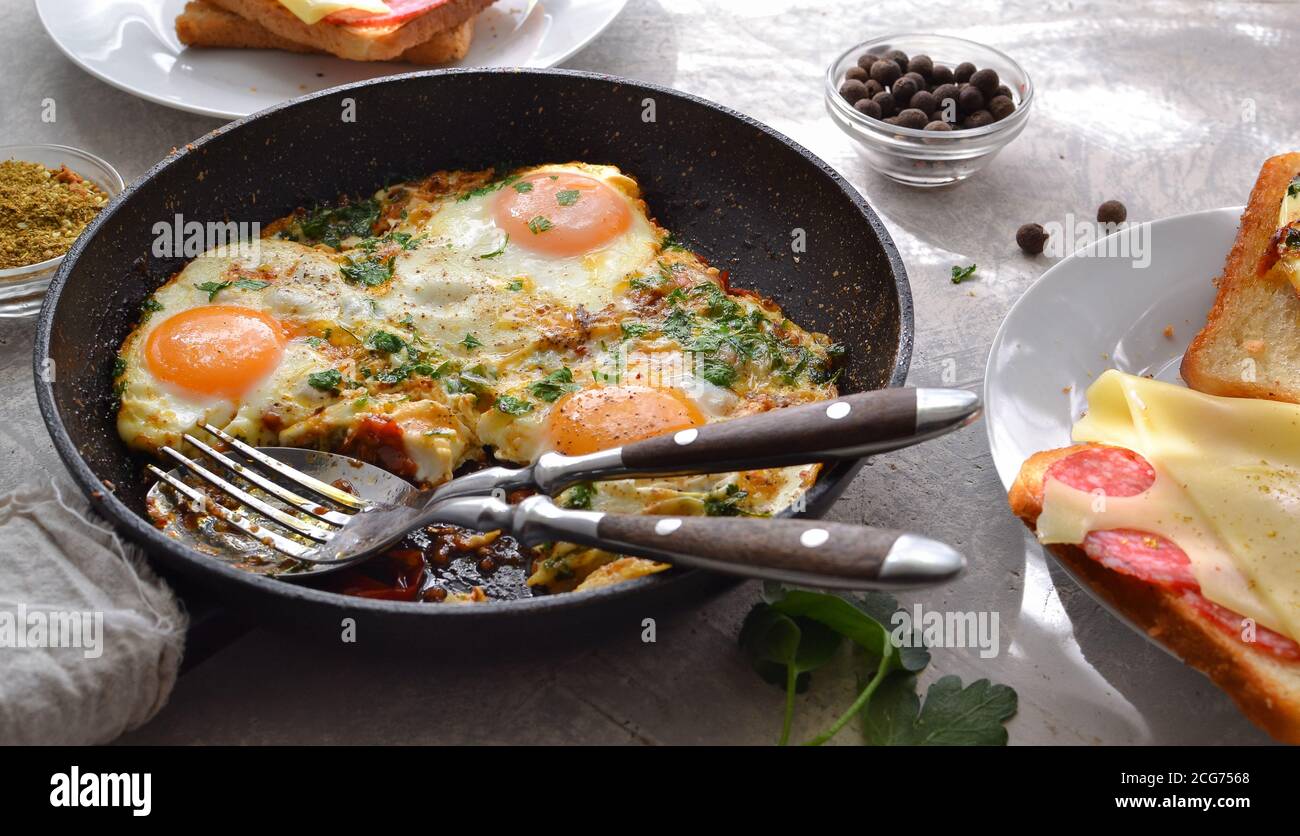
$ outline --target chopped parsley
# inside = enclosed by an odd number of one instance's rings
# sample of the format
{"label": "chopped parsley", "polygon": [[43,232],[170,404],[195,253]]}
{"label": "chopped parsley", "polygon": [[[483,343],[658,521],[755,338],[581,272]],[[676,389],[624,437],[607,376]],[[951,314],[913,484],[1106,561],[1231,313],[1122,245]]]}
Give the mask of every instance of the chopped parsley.
{"label": "chopped parsley", "polygon": [[119,356],[115,358],[112,373],[112,379],[116,379],[125,374],[127,367],[127,362],[124,357]]}
{"label": "chopped parsley", "polygon": [[350,256],[340,266],[340,270],[345,280],[368,287],[373,287],[383,285],[393,277],[394,257],[382,260],[367,256],[360,259]]}
{"label": "chopped parsley", "polygon": [[634,339],[642,337],[650,333],[651,329],[648,325],[638,322],[623,322],[620,326],[623,339]]}
{"label": "chopped parsley", "polygon": [[399,352],[406,347],[405,342],[396,335],[380,330],[371,334],[366,343],[370,348],[383,353],[390,354]]}
{"label": "chopped parsley", "polygon": [[250,290],[260,290],[269,286],[270,282],[261,280],[245,279],[239,279],[234,282],[233,286],[241,289]]}
{"label": "chopped parsley", "polygon": [[700,365],[700,376],[714,385],[727,389],[736,380],[737,372],[733,366],[719,359],[706,357]]}
{"label": "chopped parsley", "polygon": [[533,410],[535,405],[530,402],[508,395],[502,395],[497,398],[496,407],[501,412],[512,415],[521,415]]}
{"label": "chopped parsley", "polygon": [[978,265],[972,264],[966,267],[954,266],[951,269],[951,282],[954,284],[959,284],[973,276]]}
{"label": "chopped parsley", "polygon": [[482,342],[472,333],[467,333],[464,338],[460,343],[462,345],[468,350],[473,350],[483,346]]}
{"label": "chopped parsley", "polygon": [[559,206],[566,207],[574,205],[581,197],[580,192],[576,189],[567,189],[556,192],[556,201]]}
{"label": "chopped parsley", "polygon": [[523,281],[520,279],[513,279],[507,283],[506,288],[508,291],[517,292],[523,290]]}
{"label": "chopped parsley", "polygon": [[661,328],[664,334],[684,345],[689,344],[692,340],[695,318],[690,312],[683,308],[675,308],[665,320]]}
{"label": "chopped parsley", "polygon": [[495,258],[503,254],[509,241],[509,234],[507,233],[498,248],[491,252],[476,256],[474,258],[481,260]]}
{"label": "chopped parsley", "polygon": [[542,380],[530,385],[530,391],[533,396],[548,403],[553,403],[564,395],[579,388],[574,382],[572,372],[568,367],[564,367],[549,374]]}
{"label": "chopped parsley", "polygon": [[740,489],[735,483],[729,483],[721,492],[715,493],[705,498],[704,503],[705,514],[709,516],[722,516],[726,517],[739,516],[759,516],[741,507],[742,503],[748,498],[748,492]]}
{"label": "chopped parsley", "polygon": [[660,246],[661,251],[682,250],[686,248],[677,240],[672,232],[667,232],[661,240]]}
{"label": "chopped parsley", "polygon": [[141,303],[141,310],[144,315],[144,319],[147,320],[150,314],[163,310],[164,306],[153,296],[149,296]]}
{"label": "chopped parsley", "polygon": [[209,281],[203,283],[194,285],[196,289],[208,294],[208,301],[212,302],[221,291],[231,286],[232,282],[228,281],[218,282]]}
{"label": "chopped parsley", "polygon": [[534,190],[534,184],[530,182],[522,181],[512,184],[512,186],[518,193],[528,193]]}
{"label": "chopped parsley", "polygon": [[553,228],[553,224],[548,218],[539,215],[530,220],[527,225],[530,231],[534,234],[539,234]]}
{"label": "chopped parsley", "polygon": [[325,371],[314,372],[308,375],[307,381],[310,386],[321,391],[336,391],[341,387],[342,381],[342,376],[340,372],[334,369],[323,370]]}
{"label": "chopped parsley", "polygon": [[343,240],[350,237],[368,237],[379,218],[381,207],[376,199],[372,198],[364,201],[343,204],[336,207],[318,207],[307,214],[297,225],[297,237],[301,243],[324,243],[336,249],[340,248]]}
{"label": "chopped parsley", "polygon": [[[507,185],[515,185],[521,178],[517,175],[510,175],[493,181],[464,193],[458,197],[458,202],[463,202],[475,197],[489,194],[498,190]],[[517,190],[523,192],[531,190],[531,184],[519,183],[527,188]]]}
{"label": "chopped parsley", "polygon": [[598,492],[593,482],[583,482],[572,486],[564,493],[561,503],[563,508],[584,510],[591,508],[593,496]]}
{"label": "chopped parsley", "polygon": [[1300,176],[1292,181],[1288,186],[1287,193],[1287,197],[1295,197],[1300,195]]}

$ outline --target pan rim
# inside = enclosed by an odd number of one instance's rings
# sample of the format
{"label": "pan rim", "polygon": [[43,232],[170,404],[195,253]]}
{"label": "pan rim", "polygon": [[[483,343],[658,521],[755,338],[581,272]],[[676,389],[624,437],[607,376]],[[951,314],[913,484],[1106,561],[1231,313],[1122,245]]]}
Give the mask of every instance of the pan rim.
{"label": "pan rim", "polygon": [[[53,384],[42,375],[44,359],[48,358],[54,320],[67,280],[88,244],[133,194],[182,158],[257,119],[268,118],[281,111],[345,91],[407,82],[415,78],[506,75],[562,77],[631,88],[685,101],[718,112],[785,145],[815,167],[845,194],[877,236],[891,269],[899,308],[899,331],[895,356],[887,386],[902,386],[909,370],[914,338],[913,301],[906,271],[896,245],[879,217],[856,188],[826,162],[800,144],[758,120],[707,99],[656,84],[601,73],[561,69],[481,68],[451,68],[413,72],[359,81],[300,96],[223,125],[169,154],[131,182],[100,212],[66,254],[48,290],[38,318],[33,353],[33,374],[39,410],[56,452],[92,505],[119,532],[154,556],[164,556],[192,574],[211,573],[254,594],[295,599],[300,602],[352,611],[404,615],[424,614],[472,620],[520,615],[541,610],[550,612],[572,610],[599,601],[630,599],[651,589],[659,589],[697,574],[700,570],[677,571],[590,590],[491,602],[488,606],[442,607],[425,603],[362,598],[289,583],[242,570],[195,553],[170,540],[105,487],[75,447],[55,403]],[[842,462],[826,469],[807,495],[810,506],[847,485],[864,462]]]}

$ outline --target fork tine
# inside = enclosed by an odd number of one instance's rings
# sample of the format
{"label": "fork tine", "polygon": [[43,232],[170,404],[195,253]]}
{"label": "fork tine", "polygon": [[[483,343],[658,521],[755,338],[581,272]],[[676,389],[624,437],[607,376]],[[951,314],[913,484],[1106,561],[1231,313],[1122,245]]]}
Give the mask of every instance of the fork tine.
{"label": "fork tine", "polygon": [[242,513],[225,508],[190,486],[151,464],[146,466],[154,475],[167,482],[170,487],[197,505],[199,509],[239,529],[250,536],[288,556],[301,559],[310,550],[307,546],[293,541],[255,523]]}
{"label": "fork tine", "polygon": [[315,492],[346,507],[360,510],[370,506],[367,502],[346,492],[311,477],[259,451],[210,424],[206,423],[202,425],[205,430],[221,439],[249,457],[299,485]]}
{"label": "fork tine", "polygon": [[324,508],[320,502],[307,499],[268,479],[252,468],[240,464],[186,432],[184,439],[203,453],[221,464],[229,470],[305,513],[323,521],[339,526],[346,525],[351,516]]}
{"label": "fork tine", "polygon": [[333,531],[313,525],[290,515],[239,488],[168,446],[162,446],[162,451],[205,481],[236,499],[243,504],[259,512],[279,524],[308,538],[320,542],[327,542],[333,535]]}

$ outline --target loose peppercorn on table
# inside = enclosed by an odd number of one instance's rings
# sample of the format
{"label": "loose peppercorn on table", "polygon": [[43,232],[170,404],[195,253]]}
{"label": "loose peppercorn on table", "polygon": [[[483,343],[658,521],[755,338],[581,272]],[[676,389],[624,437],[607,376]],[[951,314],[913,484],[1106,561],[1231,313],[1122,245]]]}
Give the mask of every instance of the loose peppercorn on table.
{"label": "loose peppercorn on table", "polygon": [[[1258,80],[1287,77],[1300,46],[1300,16],[1287,4],[1226,3],[1206,17],[1200,0],[1171,0],[1134,14],[1132,2],[975,2],[956,5],[838,0],[756,4],[705,0],[632,0],[606,32],[565,66],[635,78],[699,94],[765,122],[811,149],[848,178],[884,218],[907,266],[915,298],[916,340],[910,384],[979,388],[990,342],[1007,309],[1052,261],[1017,247],[1017,231],[1023,224],[1093,218],[1103,200],[1120,200],[1132,221],[1238,204],[1263,159],[1295,145],[1289,87]],[[784,694],[755,677],[736,650],[737,630],[760,590],[746,583],[677,616],[637,611],[583,645],[525,658],[482,656],[448,665],[374,658],[360,645],[318,646],[255,628],[183,674],[170,703],[152,722],[123,739],[140,743],[389,743],[771,743]],[[991,660],[958,648],[937,650],[926,675],[992,679],[1017,689],[1020,709],[1009,725],[1011,743],[1263,743],[1267,741],[1213,685],[1111,617],[1054,566],[1009,511],[981,429],[874,458],[834,509],[831,519],[924,531],[971,556],[968,574],[947,588],[900,596],[905,607],[999,612],[1000,652]],[[962,22],[985,22],[976,37],[1016,59],[1043,93],[1034,122],[977,176],[951,189],[914,190],[879,177],[825,112],[824,73],[833,58],[857,42],[899,31],[961,33]],[[59,142],[101,155],[132,180],[169,152],[222,123],[144,102],[93,79],[50,46],[29,4],[15,3],[0,39],[0,102],[8,142]],[[31,373],[32,324],[29,320],[0,327],[0,489],[62,469],[36,411]],[[945,70],[910,56],[907,66],[880,67],[894,85],[912,71],[928,82],[908,99],[922,110],[952,94]],[[808,734],[829,725],[843,705],[801,703],[799,723]],[[818,672],[822,687],[856,691],[852,670]],[[720,200],[746,204],[769,195],[720,195],[679,211],[713,211]],[[788,205],[789,223],[815,249],[820,230],[803,227],[800,206]],[[882,84],[868,102],[888,93],[872,67],[847,81]],[[647,129],[672,131],[672,115],[661,107]],[[1246,55],[1250,60],[1219,62],[1205,74],[1207,56]],[[57,121],[42,120],[41,99],[57,101]],[[955,285],[950,270],[975,264],[977,270]],[[647,618],[656,618],[656,642],[642,641]],[[753,241],[754,247],[789,248],[784,241]]]}

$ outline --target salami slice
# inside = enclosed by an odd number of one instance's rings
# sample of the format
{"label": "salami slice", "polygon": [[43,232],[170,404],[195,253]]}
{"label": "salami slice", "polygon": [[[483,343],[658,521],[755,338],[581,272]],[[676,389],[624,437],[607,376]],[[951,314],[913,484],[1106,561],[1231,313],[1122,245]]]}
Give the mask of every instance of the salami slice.
{"label": "salami slice", "polygon": [[[1189,558],[1177,544],[1160,535],[1131,529],[1089,531],[1081,546],[1088,557],[1112,570],[1181,594],[1183,598],[1216,626],[1242,640],[1244,617],[1203,597],[1192,570]],[[1155,482],[1155,471],[1145,459],[1135,452],[1121,448],[1100,446],[1087,448],[1058,460],[1046,470],[1045,478],[1056,479],[1075,489],[1089,492],[1100,490],[1107,496],[1134,496],[1148,489]],[[1300,661],[1300,644],[1265,627],[1256,627],[1253,646],[1278,658],[1290,661]]]}
{"label": "salami slice", "polygon": [[1228,633],[1235,636],[1240,640],[1280,658],[1292,661],[1300,661],[1300,645],[1287,637],[1262,626],[1256,626],[1253,641],[1248,642],[1244,636],[1245,620],[1240,614],[1219,605],[1202,596],[1198,591],[1183,592],[1183,599],[1196,608],[1211,621]]}
{"label": "salami slice", "polygon": [[386,27],[404,23],[450,1],[448,0],[386,0],[389,10],[389,14],[371,14],[366,12],[351,10],[336,12],[323,19],[326,23],[359,27]]}
{"label": "salami slice", "polygon": [[1123,448],[1099,446],[1087,448],[1059,460],[1050,466],[1045,475],[1049,479],[1056,479],[1077,490],[1088,492],[1100,489],[1108,496],[1124,497],[1137,495],[1151,487],[1155,480],[1155,470],[1140,454]]}

